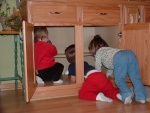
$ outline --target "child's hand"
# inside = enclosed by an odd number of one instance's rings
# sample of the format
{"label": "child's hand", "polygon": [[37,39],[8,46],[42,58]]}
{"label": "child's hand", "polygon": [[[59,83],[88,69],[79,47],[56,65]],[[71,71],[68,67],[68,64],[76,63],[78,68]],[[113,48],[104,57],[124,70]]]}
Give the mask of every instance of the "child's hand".
{"label": "child's hand", "polygon": [[48,39],[47,43],[51,44],[53,43],[49,40]]}

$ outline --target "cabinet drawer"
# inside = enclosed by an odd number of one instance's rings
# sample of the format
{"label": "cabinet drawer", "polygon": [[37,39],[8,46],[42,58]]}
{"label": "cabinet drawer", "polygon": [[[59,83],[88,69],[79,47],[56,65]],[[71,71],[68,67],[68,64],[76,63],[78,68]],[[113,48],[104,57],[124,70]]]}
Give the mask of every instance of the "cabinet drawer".
{"label": "cabinet drawer", "polygon": [[31,7],[32,12],[31,17],[31,21],[34,23],[49,23],[54,24],[56,23],[60,25],[61,23],[65,24],[66,23],[76,23],[77,21],[77,7],[74,5],[70,5],[51,3],[45,3],[47,2],[42,3],[38,2],[40,3],[32,4]]}
{"label": "cabinet drawer", "polygon": [[120,21],[120,9],[119,7],[115,7],[101,6],[84,6],[83,9],[83,24],[86,25],[118,25]]}

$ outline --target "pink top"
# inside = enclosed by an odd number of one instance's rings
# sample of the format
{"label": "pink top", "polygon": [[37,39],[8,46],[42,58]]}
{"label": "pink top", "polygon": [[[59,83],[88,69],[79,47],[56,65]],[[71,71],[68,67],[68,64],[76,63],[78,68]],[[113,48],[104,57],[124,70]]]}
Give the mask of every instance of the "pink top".
{"label": "pink top", "polygon": [[54,56],[56,56],[58,52],[57,51],[56,47],[53,45],[45,42],[39,41],[37,42],[36,42],[34,46],[35,58],[35,66],[37,70],[40,70],[51,67],[52,66],[55,64],[56,64]]}

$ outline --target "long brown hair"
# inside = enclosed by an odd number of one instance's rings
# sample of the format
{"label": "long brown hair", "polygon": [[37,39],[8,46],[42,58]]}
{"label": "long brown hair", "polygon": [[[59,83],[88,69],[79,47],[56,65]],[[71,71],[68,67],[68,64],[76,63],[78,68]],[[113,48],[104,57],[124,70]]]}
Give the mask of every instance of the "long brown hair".
{"label": "long brown hair", "polygon": [[94,37],[89,44],[88,48],[90,52],[93,56],[95,55],[97,50],[102,47],[108,47],[109,46],[99,35],[95,35]]}

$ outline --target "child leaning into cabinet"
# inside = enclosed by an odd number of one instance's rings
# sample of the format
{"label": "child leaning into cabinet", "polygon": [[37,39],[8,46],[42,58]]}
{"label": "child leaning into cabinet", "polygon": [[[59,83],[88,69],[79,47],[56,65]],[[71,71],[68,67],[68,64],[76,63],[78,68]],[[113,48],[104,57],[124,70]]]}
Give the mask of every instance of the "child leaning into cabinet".
{"label": "child leaning into cabinet", "polygon": [[[94,67],[90,65],[86,62],[84,60],[84,70],[85,80],[78,94],[79,98],[86,100],[96,100],[110,102],[114,101],[111,99],[120,99],[121,101],[121,95],[119,93],[119,89],[114,87],[110,80],[108,79],[104,73],[97,71]],[[65,54],[68,61],[70,63],[68,67],[68,76],[72,82],[76,80],[76,76],[75,59],[75,45],[73,44],[69,46],[65,49]]]}
{"label": "child leaning into cabinet", "polygon": [[[132,101],[133,95],[134,97],[133,93],[134,91],[135,97],[135,99],[137,102],[144,103],[146,102],[146,93],[145,89],[141,80],[139,68],[138,61],[134,53],[130,50],[124,50],[108,47],[108,44],[98,35],[96,35],[91,41],[89,45],[89,50],[91,54],[95,57],[95,68],[100,71],[101,71],[101,66],[104,65],[108,70],[106,74],[108,76],[110,76],[112,73],[114,68],[114,72],[115,82],[117,86],[120,90],[120,93],[122,97],[122,102],[123,100],[124,104],[130,104]],[[134,88],[133,92],[131,91],[126,82],[126,77],[128,73],[130,80],[131,80],[134,87]]]}
{"label": "child leaning into cabinet", "polygon": [[63,82],[60,78],[62,74],[64,67],[61,63],[55,62],[55,60],[54,56],[58,55],[57,54],[57,50],[56,48],[51,42],[48,38],[48,31],[46,27],[40,26],[42,27],[35,27],[34,32],[34,39],[35,43],[34,45],[35,61],[35,66],[38,72],[38,75],[36,77],[37,83],[40,84],[44,84],[45,81],[49,81],[53,80],[53,83],[63,83]]}

